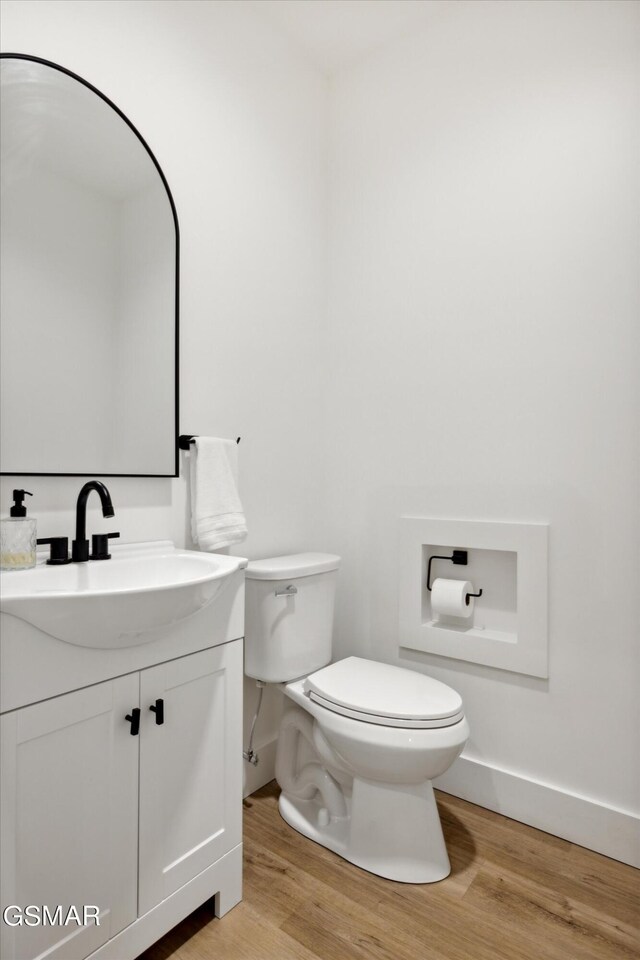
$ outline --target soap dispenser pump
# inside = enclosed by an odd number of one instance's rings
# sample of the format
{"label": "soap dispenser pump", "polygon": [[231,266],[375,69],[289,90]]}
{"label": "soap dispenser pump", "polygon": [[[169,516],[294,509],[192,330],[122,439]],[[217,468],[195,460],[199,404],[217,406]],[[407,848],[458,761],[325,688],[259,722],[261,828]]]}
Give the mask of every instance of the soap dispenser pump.
{"label": "soap dispenser pump", "polygon": [[0,568],[7,570],[19,570],[33,568],[36,564],[36,551],[37,525],[35,519],[27,517],[27,509],[23,502],[26,495],[33,496],[30,492],[25,490],[13,489],[13,504],[10,510],[10,516],[0,521]]}

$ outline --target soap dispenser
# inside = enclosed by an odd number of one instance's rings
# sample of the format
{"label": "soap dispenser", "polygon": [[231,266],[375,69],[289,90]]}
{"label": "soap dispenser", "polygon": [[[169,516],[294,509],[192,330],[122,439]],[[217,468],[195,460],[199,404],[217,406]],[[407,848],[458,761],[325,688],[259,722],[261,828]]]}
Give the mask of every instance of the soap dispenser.
{"label": "soap dispenser", "polygon": [[0,568],[7,570],[20,570],[32,568],[36,565],[36,520],[27,517],[27,509],[23,502],[25,495],[33,496],[29,491],[16,489],[12,492],[14,502],[10,510],[10,517],[0,520]]}

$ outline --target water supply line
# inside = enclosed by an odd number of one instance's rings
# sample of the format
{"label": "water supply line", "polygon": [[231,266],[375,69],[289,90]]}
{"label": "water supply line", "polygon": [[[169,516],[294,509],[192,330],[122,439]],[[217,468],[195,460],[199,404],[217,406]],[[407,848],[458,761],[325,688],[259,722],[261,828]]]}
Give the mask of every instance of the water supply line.
{"label": "water supply line", "polygon": [[256,708],[250,731],[248,746],[246,751],[243,751],[243,758],[254,766],[258,766],[259,761],[258,753],[253,750],[253,741],[254,733],[261,707],[264,689],[266,685],[264,681],[256,680],[256,686],[259,690]]}

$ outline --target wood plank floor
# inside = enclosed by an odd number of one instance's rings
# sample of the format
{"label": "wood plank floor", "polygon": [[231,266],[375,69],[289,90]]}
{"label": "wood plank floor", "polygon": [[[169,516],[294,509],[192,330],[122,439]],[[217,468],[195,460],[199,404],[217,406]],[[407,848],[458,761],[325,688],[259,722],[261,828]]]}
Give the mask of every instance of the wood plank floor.
{"label": "wood plank floor", "polygon": [[357,868],[298,834],[281,820],[277,810],[278,788],[274,781],[245,801],[245,852],[244,901],[220,920],[214,919],[211,904],[204,905],[145,953],[139,960],[354,960],[638,960],[640,956],[640,871],[440,792],[437,797],[453,873],[439,884],[409,885],[383,880]]}

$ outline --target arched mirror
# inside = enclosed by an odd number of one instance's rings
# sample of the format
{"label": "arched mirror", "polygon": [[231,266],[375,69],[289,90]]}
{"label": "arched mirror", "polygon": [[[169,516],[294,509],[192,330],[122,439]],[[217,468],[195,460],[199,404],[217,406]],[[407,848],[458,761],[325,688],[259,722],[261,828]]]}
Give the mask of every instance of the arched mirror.
{"label": "arched mirror", "polygon": [[147,144],[123,113],[91,84],[56,64],[23,55],[0,55],[2,174],[0,361],[0,465],[4,474],[177,476],[178,356],[178,228],[175,207],[165,177]]}

